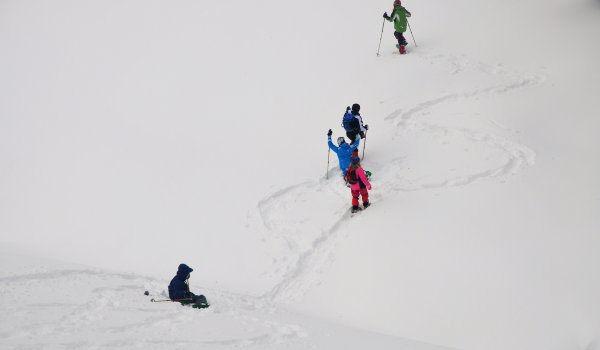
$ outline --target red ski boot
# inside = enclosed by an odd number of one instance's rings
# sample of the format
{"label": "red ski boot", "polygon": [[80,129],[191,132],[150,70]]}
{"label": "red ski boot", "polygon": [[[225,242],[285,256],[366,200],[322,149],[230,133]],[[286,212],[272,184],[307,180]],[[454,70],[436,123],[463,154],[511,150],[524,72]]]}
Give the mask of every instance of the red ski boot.
{"label": "red ski boot", "polygon": [[399,48],[399,53],[402,54],[406,54],[406,49],[404,45],[401,45]]}

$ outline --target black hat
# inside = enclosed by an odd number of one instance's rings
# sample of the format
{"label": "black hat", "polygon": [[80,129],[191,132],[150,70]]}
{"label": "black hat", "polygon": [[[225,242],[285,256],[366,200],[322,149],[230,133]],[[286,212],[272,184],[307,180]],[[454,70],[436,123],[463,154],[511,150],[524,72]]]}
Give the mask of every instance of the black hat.
{"label": "black hat", "polygon": [[356,103],[354,105],[353,103],[351,110],[353,111],[351,112],[355,114],[359,113],[360,109],[360,105]]}

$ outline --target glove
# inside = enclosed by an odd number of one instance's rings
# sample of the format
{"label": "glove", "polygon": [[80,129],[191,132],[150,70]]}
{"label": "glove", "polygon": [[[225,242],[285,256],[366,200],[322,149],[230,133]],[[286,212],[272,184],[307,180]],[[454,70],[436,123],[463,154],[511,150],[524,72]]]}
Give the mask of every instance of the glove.
{"label": "glove", "polygon": [[327,134],[328,137],[331,137],[332,135],[332,131],[330,128]]}
{"label": "glove", "polygon": [[351,107],[349,105],[346,109],[347,112],[350,111]]}
{"label": "glove", "polygon": [[389,17],[386,11],[385,13],[384,11],[383,18],[388,19],[389,19]]}
{"label": "glove", "polygon": [[372,186],[368,186],[368,188],[366,189],[371,190],[372,188]]}
{"label": "glove", "polygon": [[369,130],[369,126],[368,125],[364,125],[364,128],[367,130]]}

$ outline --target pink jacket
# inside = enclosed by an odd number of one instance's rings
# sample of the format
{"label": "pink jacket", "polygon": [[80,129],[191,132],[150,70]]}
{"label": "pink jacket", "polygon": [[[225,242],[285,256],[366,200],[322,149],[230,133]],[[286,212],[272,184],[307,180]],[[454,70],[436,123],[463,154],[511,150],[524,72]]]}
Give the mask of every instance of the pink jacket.
{"label": "pink jacket", "polygon": [[[372,187],[369,181],[368,181],[364,171],[362,167],[358,167],[355,171],[357,176],[366,186],[369,191]],[[350,187],[352,191],[356,191],[360,190],[360,183],[358,182],[354,184],[350,184]]]}

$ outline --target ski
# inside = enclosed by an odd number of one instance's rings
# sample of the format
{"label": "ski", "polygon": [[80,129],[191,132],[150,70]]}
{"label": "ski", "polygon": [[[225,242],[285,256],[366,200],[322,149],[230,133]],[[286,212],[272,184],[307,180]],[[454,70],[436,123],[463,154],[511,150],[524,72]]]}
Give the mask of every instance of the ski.
{"label": "ski", "polygon": [[354,217],[354,216],[359,214],[363,212],[369,207],[371,206],[371,202],[367,202],[369,203],[365,206],[363,205],[364,207],[360,207],[360,206],[356,208],[352,207],[350,207],[350,217]]}

